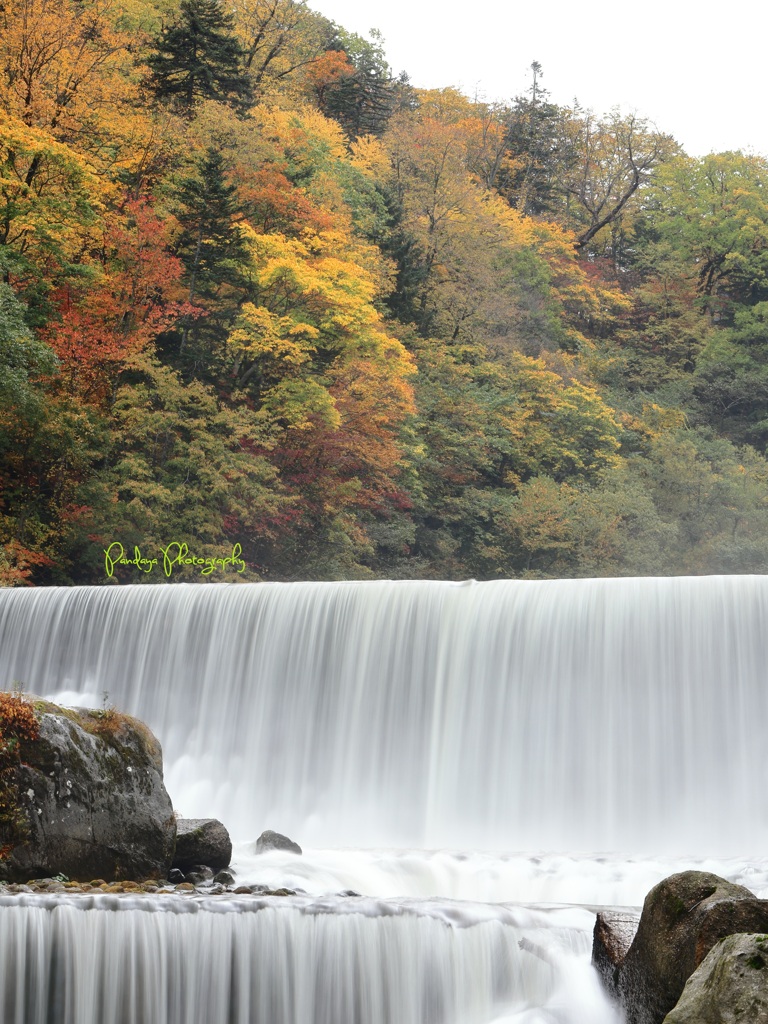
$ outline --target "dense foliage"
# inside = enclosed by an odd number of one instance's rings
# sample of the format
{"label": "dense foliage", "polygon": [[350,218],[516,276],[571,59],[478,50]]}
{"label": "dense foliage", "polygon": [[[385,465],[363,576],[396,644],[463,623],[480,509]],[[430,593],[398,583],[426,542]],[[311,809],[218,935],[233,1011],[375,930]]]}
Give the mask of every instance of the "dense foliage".
{"label": "dense foliage", "polygon": [[472,101],[452,89],[420,91],[389,71],[381,39],[353,36],[295,0],[7,0],[0,16],[0,584],[102,583],[108,546],[123,546],[114,577],[124,581],[163,579],[161,551],[174,544],[200,561],[178,562],[174,575],[200,576],[202,565],[245,565],[238,578],[523,577],[768,572],[768,160],[736,152],[693,159],[643,118],[551,103],[534,62],[530,89],[507,106]]}
{"label": "dense foliage", "polygon": [[2,692],[0,696],[0,860],[5,860],[14,848],[29,837],[29,822],[19,792],[19,773],[22,745],[36,740],[39,734],[39,727],[33,706],[19,693]]}

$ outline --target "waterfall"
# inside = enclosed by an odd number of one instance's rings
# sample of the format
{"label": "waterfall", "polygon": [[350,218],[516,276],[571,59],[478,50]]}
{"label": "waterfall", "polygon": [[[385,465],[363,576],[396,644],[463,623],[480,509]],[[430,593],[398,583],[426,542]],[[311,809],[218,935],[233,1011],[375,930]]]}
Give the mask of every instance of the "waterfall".
{"label": "waterfall", "polygon": [[459,849],[662,850],[750,852],[766,839],[764,731],[768,706],[768,579],[761,577],[691,578],[468,583],[412,582],[154,585],[0,591],[0,685],[99,704],[104,690],[112,704],[147,721],[163,742],[168,788],[183,815],[220,816],[238,839],[254,838],[267,826],[292,834],[306,845],[444,847]]}
{"label": "waterfall", "polygon": [[[585,1024],[584,1007],[597,1008],[593,1021],[613,1020],[586,983],[584,1001],[563,1009],[558,991],[590,939],[584,921],[570,918],[554,939],[545,911],[498,909],[474,915],[464,907],[437,903],[427,907],[379,901],[288,901],[288,905],[272,906],[265,901],[207,900],[148,897],[28,897],[0,897],[0,1005],[4,1024],[486,1024],[501,1007],[516,1020],[554,1020]],[[547,950],[547,961],[519,947],[520,938]],[[527,1008],[549,1006],[554,1014],[526,1016]]]}
{"label": "waterfall", "polygon": [[[659,878],[685,866],[718,871],[764,894],[768,889],[768,859],[749,857],[766,844],[764,733],[768,700],[768,577],[552,581],[158,585],[0,590],[0,684],[71,703],[115,706],[146,721],[163,742],[168,788],[181,814],[222,818],[239,843],[238,875],[314,893],[292,897],[0,895],[0,1008],[8,1024],[553,1024],[615,1024],[587,962],[593,913],[580,907],[531,906],[533,900],[636,903]],[[306,853],[253,855],[252,840],[267,827],[299,839]],[[327,895],[354,886],[364,897]]]}

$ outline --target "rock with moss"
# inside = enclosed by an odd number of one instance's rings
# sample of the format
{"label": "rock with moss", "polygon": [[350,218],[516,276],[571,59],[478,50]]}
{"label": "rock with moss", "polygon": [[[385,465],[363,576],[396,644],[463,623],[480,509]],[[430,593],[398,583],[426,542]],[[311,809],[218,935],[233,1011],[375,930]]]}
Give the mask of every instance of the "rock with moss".
{"label": "rock with moss", "polygon": [[178,818],[177,823],[177,837],[175,854],[173,860],[173,867],[185,873],[192,871],[198,866],[206,866],[215,873],[229,866],[232,853],[232,843],[226,827],[216,819],[190,819]]}
{"label": "rock with moss", "polygon": [[664,1019],[664,1024],[768,1024],[768,934],[734,934],[723,939],[712,948],[688,981],[677,1005]]}
{"label": "rock with moss", "polygon": [[16,842],[0,862],[0,878],[12,882],[62,874],[73,880],[165,878],[170,867],[175,843],[175,822],[171,802],[163,783],[161,747],[144,723],[112,710],[63,709],[46,701],[31,700],[38,723],[38,738],[21,741],[14,783],[20,808],[26,820],[21,842]]}
{"label": "rock with moss", "polygon": [[735,933],[768,931],[768,901],[759,900],[749,890],[710,873],[687,871],[670,876],[652,889],[645,900],[637,932],[628,951],[616,968],[615,989],[625,1015],[626,1024],[661,1024],[677,1003],[688,980],[710,951],[722,938]]}

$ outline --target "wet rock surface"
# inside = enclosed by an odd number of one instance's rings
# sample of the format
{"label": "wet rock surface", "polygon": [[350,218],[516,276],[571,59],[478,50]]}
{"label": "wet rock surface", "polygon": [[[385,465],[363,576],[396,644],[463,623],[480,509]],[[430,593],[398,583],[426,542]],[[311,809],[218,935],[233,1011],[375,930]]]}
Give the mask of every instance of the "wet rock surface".
{"label": "wet rock surface", "polygon": [[618,984],[619,970],[637,931],[640,918],[639,912],[611,910],[598,911],[593,936],[592,962],[598,973],[605,989],[614,997],[618,997]]}
{"label": "wet rock surface", "polygon": [[177,828],[176,847],[172,867],[186,873],[206,866],[214,873],[228,867],[232,857],[232,843],[226,827],[216,819],[189,819],[179,818],[176,823]]}
{"label": "wet rock surface", "polygon": [[688,980],[714,946],[724,937],[738,933],[768,932],[768,901],[759,900],[747,889],[707,872],[687,871],[670,876],[652,889],[646,898],[636,933],[625,955],[621,951],[622,939],[605,921],[596,925],[597,940],[593,949],[593,961],[609,992],[617,998],[623,1010],[626,1024],[661,1024],[677,1004]]}
{"label": "wet rock surface", "polygon": [[722,940],[713,947],[687,982],[681,998],[674,1009],[664,1018],[664,1024],[747,1024],[768,1024],[768,934],[734,934]]}
{"label": "wet rock surface", "polygon": [[26,883],[30,878],[61,875],[68,878],[87,879],[102,876],[106,880],[167,875],[173,853],[176,829],[171,802],[163,783],[161,747],[144,723],[116,712],[64,709],[45,701],[31,699],[39,722],[39,738],[22,742],[18,783],[19,801],[29,823],[27,840],[14,848],[8,858],[0,863],[0,879]]}
{"label": "wet rock surface", "polygon": [[255,853],[261,853],[273,850],[281,850],[301,855],[302,851],[301,847],[295,842],[286,836],[271,830],[265,830],[255,843]]}

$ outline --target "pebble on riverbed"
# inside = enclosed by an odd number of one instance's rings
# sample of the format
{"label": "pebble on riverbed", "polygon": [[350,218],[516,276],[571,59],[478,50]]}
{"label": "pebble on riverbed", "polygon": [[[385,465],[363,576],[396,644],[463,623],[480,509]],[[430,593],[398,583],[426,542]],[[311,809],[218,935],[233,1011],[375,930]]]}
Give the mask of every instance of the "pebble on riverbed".
{"label": "pebble on riverbed", "polygon": [[102,879],[96,879],[89,882],[73,882],[56,878],[31,879],[28,883],[18,883],[0,884],[0,893],[13,894],[36,893],[40,894],[81,893],[142,894],[140,893],[219,895],[225,894],[271,896],[295,895],[297,891],[284,887],[272,889],[260,884],[235,886],[213,881],[197,884],[186,881],[177,884],[151,879],[139,882],[129,880],[109,883]]}

